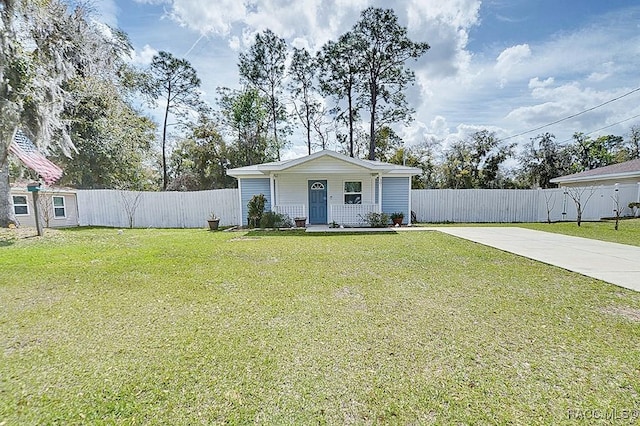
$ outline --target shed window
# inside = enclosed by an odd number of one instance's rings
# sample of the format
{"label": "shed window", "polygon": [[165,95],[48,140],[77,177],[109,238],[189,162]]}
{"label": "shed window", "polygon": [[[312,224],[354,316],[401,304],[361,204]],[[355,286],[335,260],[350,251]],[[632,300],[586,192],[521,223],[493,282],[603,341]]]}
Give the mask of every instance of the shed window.
{"label": "shed window", "polygon": [[344,204],[362,204],[362,181],[348,181],[344,183]]}
{"label": "shed window", "polygon": [[54,218],[66,218],[66,215],[65,200],[63,196],[52,196],[53,202]]}
{"label": "shed window", "polygon": [[22,195],[20,196],[13,196],[13,200],[14,214],[23,216],[29,214],[28,207],[27,196]]}

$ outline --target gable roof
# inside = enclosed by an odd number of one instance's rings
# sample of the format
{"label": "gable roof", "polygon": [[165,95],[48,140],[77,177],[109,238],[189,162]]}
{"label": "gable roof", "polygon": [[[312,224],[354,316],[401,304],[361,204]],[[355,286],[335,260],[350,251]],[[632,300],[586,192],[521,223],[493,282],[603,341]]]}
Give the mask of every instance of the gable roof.
{"label": "gable roof", "polygon": [[614,164],[569,175],[558,177],[550,180],[551,183],[567,183],[589,181],[607,180],[611,179],[640,177],[640,159],[636,159],[620,163]]}
{"label": "gable roof", "polygon": [[236,168],[227,170],[228,176],[238,177],[250,175],[268,175],[272,172],[282,172],[292,168],[320,158],[327,157],[353,165],[362,168],[366,171],[373,172],[416,175],[422,173],[421,169],[377,161],[367,160],[350,157],[330,150],[323,150],[310,155],[294,159],[266,163]]}

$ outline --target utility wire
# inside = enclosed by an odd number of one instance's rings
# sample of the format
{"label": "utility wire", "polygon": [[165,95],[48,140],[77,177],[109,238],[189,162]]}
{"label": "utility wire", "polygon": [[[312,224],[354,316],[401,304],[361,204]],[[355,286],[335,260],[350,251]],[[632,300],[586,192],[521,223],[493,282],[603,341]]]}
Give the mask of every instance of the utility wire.
{"label": "utility wire", "polygon": [[[618,125],[630,120],[640,117],[640,113],[636,115],[628,118],[617,122],[586,133],[585,136],[587,136],[605,129]],[[564,144],[573,140],[573,138],[570,138],[563,141],[559,142],[560,145]]]}
{"label": "utility wire", "polygon": [[640,91],[640,87],[639,87],[624,94],[595,106],[582,111],[560,119],[550,123],[510,136],[500,139],[503,141],[518,137],[536,131],[540,130],[545,128],[559,123],[576,117],[585,113],[592,111],[610,103],[611,103],[630,95],[636,92]]}

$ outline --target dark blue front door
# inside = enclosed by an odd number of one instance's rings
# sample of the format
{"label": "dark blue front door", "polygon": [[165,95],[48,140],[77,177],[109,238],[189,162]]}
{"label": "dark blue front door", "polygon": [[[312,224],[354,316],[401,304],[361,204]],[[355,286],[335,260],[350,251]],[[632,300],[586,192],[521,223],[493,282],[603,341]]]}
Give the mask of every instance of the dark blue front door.
{"label": "dark blue front door", "polygon": [[309,224],[327,224],[327,180],[308,180],[309,216]]}

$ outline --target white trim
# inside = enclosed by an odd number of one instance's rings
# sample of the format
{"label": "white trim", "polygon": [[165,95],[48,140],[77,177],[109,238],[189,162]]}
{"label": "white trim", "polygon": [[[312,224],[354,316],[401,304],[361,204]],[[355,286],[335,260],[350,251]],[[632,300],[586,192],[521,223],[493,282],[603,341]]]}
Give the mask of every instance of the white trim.
{"label": "white trim", "polygon": [[243,208],[242,197],[242,187],[241,189],[242,183],[242,179],[238,179],[238,204],[240,208],[239,212],[240,216],[240,220],[239,222],[240,226],[244,226]]}
{"label": "white trim", "polygon": [[[30,216],[29,199],[29,198],[28,194],[22,194],[14,195],[16,194],[11,194],[11,196],[12,208],[15,216],[23,217]],[[28,213],[24,214],[19,214],[15,212],[15,207],[17,206],[22,207],[26,207]],[[24,197],[25,199],[25,203],[23,204],[24,203],[15,204],[14,199],[16,197]]]}
{"label": "white trim", "polygon": [[[353,180],[342,180],[342,203],[340,204],[365,204],[363,198],[363,183],[364,183],[362,179],[356,180],[351,179]],[[358,192],[346,192],[345,185],[348,182],[352,182],[354,183],[359,182],[360,184],[360,191]],[[360,197],[360,203],[346,203],[345,200],[345,196],[348,195],[354,195],[359,193]],[[374,193],[374,197],[375,199],[375,195]]]}
{"label": "white trim", "polygon": [[270,180],[270,192],[271,208],[272,212],[274,208],[277,204],[277,202],[275,198],[275,175],[271,172],[269,176]]}
{"label": "white trim", "polygon": [[381,162],[367,160],[363,160],[346,156],[330,150],[323,150],[310,155],[290,160],[281,161],[248,166],[227,170],[227,175],[234,177],[264,176],[272,172],[283,172],[289,169],[316,159],[323,157],[330,157],[336,160],[345,162],[362,168],[366,170],[386,173],[410,175],[416,175],[422,173],[421,169]]}
{"label": "white trim", "polygon": [[413,178],[409,177],[408,182],[409,187],[408,192],[408,215],[407,224],[411,224],[411,220],[412,214],[411,216],[412,209],[411,211],[412,197],[412,179]]}
{"label": "white trim", "polygon": [[378,176],[378,192],[379,196],[378,203],[378,213],[382,213],[382,207],[383,193],[382,174],[383,173],[379,173]]}
{"label": "white trim", "polygon": [[[66,213],[67,209],[65,197],[62,195],[51,195],[51,204],[53,212],[53,219],[56,220],[62,220],[66,219],[68,215]],[[57,198],[61,198],[63,203],[62,206],[57,206],[56,207],[54,199]],[[56,209],[60,209],[58,208],[62,208],[64,212],[64,216],[57,216],[56,213]]]}
{"label": "white trim", "polygon": [[574,177],[572,178],[568,176],[566,177],[558,177],[550,180],[551,183],[571,183],[589,181],[595,181],[610,180],[628,178],[632,178],[636,177],[640,179],[640,171],[634,171],[632,172],[617,173],[596,175]]}

